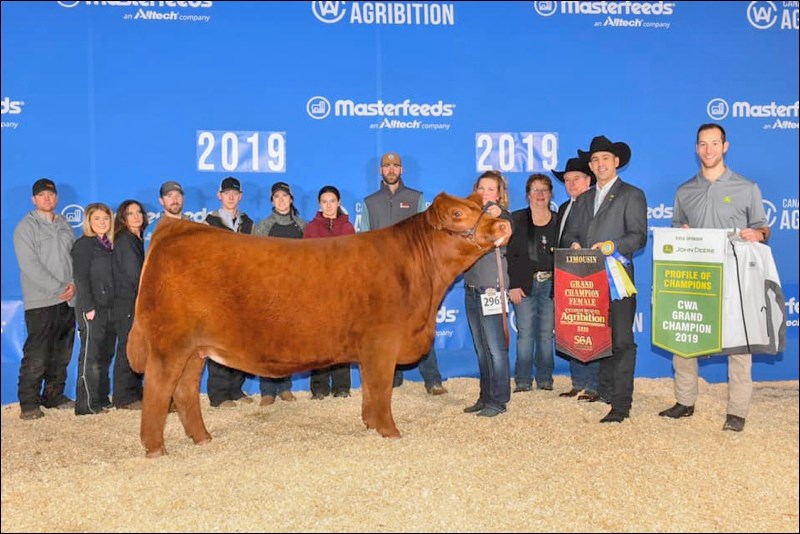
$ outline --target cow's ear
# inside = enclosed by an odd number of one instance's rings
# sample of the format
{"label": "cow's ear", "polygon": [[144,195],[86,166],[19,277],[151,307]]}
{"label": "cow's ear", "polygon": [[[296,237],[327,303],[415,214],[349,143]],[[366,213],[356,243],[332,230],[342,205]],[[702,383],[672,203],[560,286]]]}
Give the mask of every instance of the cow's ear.
{"label": "cow's ear", "polygon": [[435,230],[441,230],[444,226],[443,213],[447,195],[443,192],[440,192],[434,199],[430,206],[426,209],[425,214],[426,220]]}
{"label": "cow's ear", "polygon": [[483,204],[483,199],[481,194],[475,191],[468,196],[467,200],[471,201],[477,204],[479,208],[481,208]]}

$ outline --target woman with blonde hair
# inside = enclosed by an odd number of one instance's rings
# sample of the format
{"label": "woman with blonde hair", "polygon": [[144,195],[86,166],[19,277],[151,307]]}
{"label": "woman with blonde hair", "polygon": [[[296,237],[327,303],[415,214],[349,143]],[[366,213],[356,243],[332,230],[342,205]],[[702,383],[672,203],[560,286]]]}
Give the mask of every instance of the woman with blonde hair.
{"label": "woman with blonde hair", "polygon": [[[498,268],[497,253],[493,250],[480,258],[476,262],[464,275],[465,293],[465,304],[469,325],[478,359],[480,378],[480,396],[476,403],[464,409],[464,413],[474,413],[483,417],[493,417],[506,411],[506,405],[510,398],[509,356],[503,324],[503,314],[497,311],[485,309],[483,305],[484,297],[494,297],[502,292],[500,281],[508,281],[505,247],[500,249],[502,274]],[[481,194],[483,210],[490,216],[504,218],[511,222],[511,215],[508,211],[509,200],[506,180],[499,171],[487,171],[479,176],[474,186],[473,192]]]}
{"label": "woman with blonde hair", "polygon": [[83,234],[72,247],[73,275],[76,288],[76,303],[75,310],[80,336],[80,346],[75,411],[76,415],[104,413],[111,405],[109,398],[110,389],[109,370],[114,353],[115,339],[113,321],[114,283],[112,262],[113,242],[113,218],[111,209],[103,203],[92,203],[87,206],[84,213]]}

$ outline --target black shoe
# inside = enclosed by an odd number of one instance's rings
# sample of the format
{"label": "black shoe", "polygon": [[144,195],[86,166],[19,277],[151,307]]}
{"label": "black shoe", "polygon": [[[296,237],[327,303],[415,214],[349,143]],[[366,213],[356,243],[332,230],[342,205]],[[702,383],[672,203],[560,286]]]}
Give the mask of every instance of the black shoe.
{"label": "black shoe", "polygon": [[733,415],[728,414],[724,425],[722,430],[728,430],[732,431],[739,432],[743,431],[745,424],[745,418]]}
{"label": "black shoe", "polygon": [[546,391],[552,391],[553,389],[552,383],[547,385],[537,385],[538,389]]}
{"label": "black shoe", "polygon": [[674,406],[663,411],[659,412],[659,416],[666,417],[675,418],[675,419],[692,416],[694,412],[694,406],[685,406],[677,402]]}
{"label": "black shoe", "polygon": [[472,413],[479,412],[485,407],[485,403],[479,401],[474,404],[470,406],[463,409],[464,414],[465,413]]}
{"label": "black shoe", "polygon": [[506,413],[506,409],[487,405],[476,414],[477,416],[484,417],[494,417],[502,413]]}
{"label": "black shoe", "polygon": [[619,412],[612,409],[607,415],[600,420],[600,423],[608,423],[612,422],[619,423],[623,422],[623,421],[630,416],[626,413]]}
{"label": "black shoe", "polygon": [[528,392],[532,391],[532,386],[530,385],[518,385],[514,388],[513,393],[522,392]]}
{"label": "black shoe", "polygon": [[597,402],[602,400],[598,394],[590,391],[587,391],[577,397],[577,401],[590,402]]}
{"label": "black shoe", "polygon": [[582,390],[574,388],[573,387],[570,391],[561,393],[560,392],[559,397],[566,397],[568,398],[577,396]]}
{"label": "black shoe", "polygon": [[442,395],[447,393],[447,391],[441,383],[437,383],[439,384],[435,384],[429,388],[427,388],[427,393],[435,396]]}
{"label": "black shoe", "polygon": [[74,409],[75,405],[74,401],[68,397],[62,394],[61,396],[55,399],[43,399],[41,403],[45,408],[56,409]]}
{"label": "black shoe", "polygon": [[350,396],[350,392],[349,391],[341,390],[343,391],[338,391],[333,394],[333,397],[340,398],[345,398]]}
{"label": "black shoe", "polygon": [[40,418],[44,416],[44,413],[38,405],[33,406],[35,407],[22,409],[20,413],[20,419],[25,420],[32,420]]}
{"label": "black shoe", "polygon": [[320,400],[324,399],[325,395],[321,393],[317,392],[319,393],[314,393],[311,398],[313,400]]}

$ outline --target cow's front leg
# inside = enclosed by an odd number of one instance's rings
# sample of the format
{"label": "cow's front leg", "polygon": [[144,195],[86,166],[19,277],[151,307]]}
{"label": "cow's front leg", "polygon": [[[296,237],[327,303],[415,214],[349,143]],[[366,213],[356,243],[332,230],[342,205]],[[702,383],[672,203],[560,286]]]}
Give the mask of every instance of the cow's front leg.
{"label": "cow's front leg", "polygon": [[384,437],[401,437],[392,416],[391,409],[392,384],[394,372],[394,363],[381,362],[376,365],[368,362],[361,365],[362,390],[362,419],[367,427],[376,429]]}
{"label": "cow's front leg", "polygon": [[201,355],[195,353],[189,359],[178,382],[174,397],[177,410],[186,434],[197,444],[203,444],[211,441],[211,437],[204,424],[199,399],[199,386],[205,360]]}

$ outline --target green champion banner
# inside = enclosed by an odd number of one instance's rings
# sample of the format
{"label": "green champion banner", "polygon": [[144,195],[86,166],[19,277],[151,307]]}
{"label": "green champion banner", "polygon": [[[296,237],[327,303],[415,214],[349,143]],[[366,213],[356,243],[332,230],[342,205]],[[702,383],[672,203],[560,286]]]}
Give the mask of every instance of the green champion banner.
{"label": "green champion banner", "polygon": [[723,267],[727,242],[727,229],[714,229],[654,228],[653,262],[652,325],[652,344],[684,357],[693,357],[720,352],[722,347],[722,309]]}

